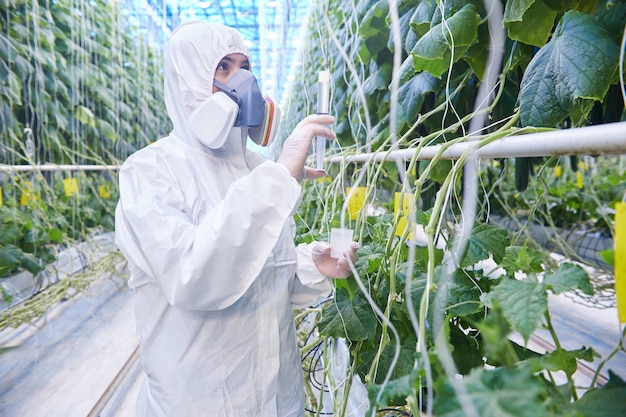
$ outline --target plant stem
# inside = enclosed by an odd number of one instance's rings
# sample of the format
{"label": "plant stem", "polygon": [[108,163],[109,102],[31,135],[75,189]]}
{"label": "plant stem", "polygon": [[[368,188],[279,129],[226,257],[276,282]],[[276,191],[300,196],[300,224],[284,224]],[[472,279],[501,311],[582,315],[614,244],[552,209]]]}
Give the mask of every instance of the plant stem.
{"label": "plant stem", "polygon": [[[566,362],[566,358],[563,352],[563,349],[557,336],[554,328],[551,322],[550,315],[548,309],[544,314],[548,331],[549,331],[555,344],[559,357],[563,364],[567,363]],[[566,371],[567,379],[571,386],[571,394],[574,400],[578,399],[572,376]]]}

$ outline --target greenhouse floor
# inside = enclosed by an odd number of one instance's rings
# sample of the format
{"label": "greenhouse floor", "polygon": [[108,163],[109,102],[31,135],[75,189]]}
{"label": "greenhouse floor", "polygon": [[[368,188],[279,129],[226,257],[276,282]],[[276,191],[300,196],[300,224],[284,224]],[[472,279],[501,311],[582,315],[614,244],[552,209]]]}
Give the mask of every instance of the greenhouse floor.
{"label": "greenhouse floor", "polygon": [[126,378],[120,378],[121,373],[137,346],[132,307],[132,294],[121,278],[104,278],[93,284],[87,292],[58,305],[36,326],[25,326],[0,332],[0,344],[3,350],[0,365],[0,416],[13,417],[130,416],[134,416],[134,403],[140,375],[138,362],[127,371]]}
{"label": "greenhouse floor", "polygon": [[[0,416],[7,417],[76,416],[129,417],[134,415],[134,405],[143,375],[139,366],[132,308],[132,292],[126,287],[123,279],[114,276],[102,278],[94,283],[87,292],[57,306],[38,324],[0,331]],[[604,359],[619,342],[620,329],[615,308],[593,308],[569,297],[550,297],[551,316],[562,345],[567,349],[579,349],[583,346],[592,346]],[[626,379],[626,354],[622,351],[614,356],[603,369],[599,383],[605,383],[609,368],[621,378]],[[529,347],[538,351],[551,348],[547,334],[530,340]],[[575,376],[578,385],[588,386],[593,376],[583,364]]]}

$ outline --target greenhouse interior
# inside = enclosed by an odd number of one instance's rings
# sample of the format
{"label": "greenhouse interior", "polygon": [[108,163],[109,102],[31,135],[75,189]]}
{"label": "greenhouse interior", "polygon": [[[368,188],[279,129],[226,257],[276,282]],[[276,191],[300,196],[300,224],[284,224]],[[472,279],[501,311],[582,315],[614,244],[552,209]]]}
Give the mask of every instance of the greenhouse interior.
{"label": "greenhouse interior", "polygon": [[[0,13],[0,417],[260,416],[615,417],[626,413],[626,0],[3,0]],[[232,74],[251,80],[253,102]],[[243,121],[250,108],[261,113],[262,122]],[[222,127],[219,146],[204,139]]]}

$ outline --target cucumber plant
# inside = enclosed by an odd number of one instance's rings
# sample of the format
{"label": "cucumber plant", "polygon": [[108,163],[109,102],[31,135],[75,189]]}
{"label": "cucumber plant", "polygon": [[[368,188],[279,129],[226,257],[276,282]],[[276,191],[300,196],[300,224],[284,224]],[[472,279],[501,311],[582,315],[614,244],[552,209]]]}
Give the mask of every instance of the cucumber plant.
{"label": "cucumber plant", "polygon": [[[601,387],[596,382],[605,362],[598,364],[591,386],[578,387],[574,376],[579,361],[596,362],[599,354],[590,347],[564,349],[553,326],[547,301],[550,294],[574,292],[592,296],[595,288],[586,271],[574,262],[557,263],[536,245],[511,239],[509,232],[486,223],[511,168],[515,177],[506,192],[515,195],[525,190],[544,189],[543,177],[527,174],[554,168],[555,160],[501,160],[496,175],[483,165],[483,175],[495,181],[478,196],[479,213],[462,254],[452,251],[461,227],[464,160],[443,162],[438,156],[431,161],[340,163],[328,167],[332,181],[305,184],[305,197],[298,214],[299,240],[325,239],[331,227],[353,227],[362,245],[354,279],[336,282],[336,297],[318,310],[316,325],[322,339],[342,338],[348,342],[350,354],[349,378],[357,376],[368,386],[371,416],[377,409],[395,405],[411,412],[448,416],[471,415],[612,415],[626,409],[624,376],[609,370],[609,382]],[[330,151],[347,155],[439,144],[445,147],[467,140],[479,86],[485,81],[489,40],[488,17],[482,1],[321,1],[309,20],[308,48],[302,54],[303,66],[281,130],[290,131],[292,123],[314,110],[316,71],[329,69],[333,75],[332,106],[338,140]],[[622,1],[591,1],[511,0],[501,2],[506,39],[499,76],[487,109],[488,123],[477,138],[484,144],[512,134],[547,131],[624,120],[624,103],[619,71],[620,47],[626,19],[626,4]],[[365,206],[356,218],[345,221],[346,186],[364,186],[368,190]],[[555,348],[544,353],[530,350],[527,343],[542,329],[547,329]],[[531,203],[526,214],[533,215],[553,192],[552,200],[567,200],[546,186],[545,198]],[[409,213],[395,208],[394,193],[405,193],[413,206]],[[399,66],[392,65],[399,33],[402,59]],[[340,416],[346,412],[347,399],[333,406]],[[311,409],[321,413],[322,406],[315,397],[309,399]],[[613,203],[596,194],[595,206]],[[603,215],[606,226],[612,227],[610,215]],[[558,209],[546,213],[560,220]],[[417,240],[417,230],[425,231],[422,241]],[[400,81],[395,96],[392,82]],[[613,353],[624,350],[621,341]],[[580,209],[598,211],[588,204]]]}

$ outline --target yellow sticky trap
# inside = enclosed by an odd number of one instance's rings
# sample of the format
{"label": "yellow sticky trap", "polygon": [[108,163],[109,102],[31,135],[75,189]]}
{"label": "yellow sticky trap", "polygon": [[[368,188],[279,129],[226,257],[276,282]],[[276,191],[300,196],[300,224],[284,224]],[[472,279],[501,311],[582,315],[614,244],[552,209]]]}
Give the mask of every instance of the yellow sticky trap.
{"label": "yellow sticky trap", "polygon": [[99,197],[105,199],[109,199],[111,196],[110,190],[109,189],[108,184],[98,185],[98,193]]}
{"label": "yellow sticky trap", "polygon": [[577,188],[581,189],[584,187],[583,178],[582,172],[578,171],[577,170],[576,177],[576,182]]}
{"label": "yellow sticky trap", "polygon": [[556,176],[558,178],[562,176],[562,167],[559,165],[555,167],[555,178]]}
{"label": "yellow sticky trap", "polygon": [[349,216],[353,220],[357,218],[360,211],[363,208],[367,191],[367,187],[347,187],[345,190],[346,194],[349,198],[347,206]]}
{"label": "yellow sticky trap", "polygon": [[4,206],[3,205],[3,199],[2,188],[0,185],[0,207]]}
{"label": "yellow sticky trap", "polygon": [[615,232],[614,255],[615,287],[619,322],[626,323],[626,203],[617,203],[615,207]]}
{"label": "yellow sticky trap", "polygon": [[70,197],[75,194],[78,195],[79,193],[78,182],[76,178],[65,178],[67,179],[63,179],[63,185],[65,192],[66,197]]}
{"label": "yellow sticky trap", "polygon": [[[413,203],[413,195],[400,192],[395,192],[394,209],[394,218],[398,216],[398,225],[396,229],[396,236],[402,236],[409,223],[409,218],[411,211],[411,206]],[[413,239],[414,233],[409,233],[409,239]],[[400,211],[400,214],[397,213]]]}
{"label": "yellow sticky trap", "polygon": [[32,189],[32,183],[29,181],[24,181],[23,184],[22,193],[20,199],[20,205],[23,206],[28,206],[31,201],[36,201],[38,200],[38,196],[36,195]]}

